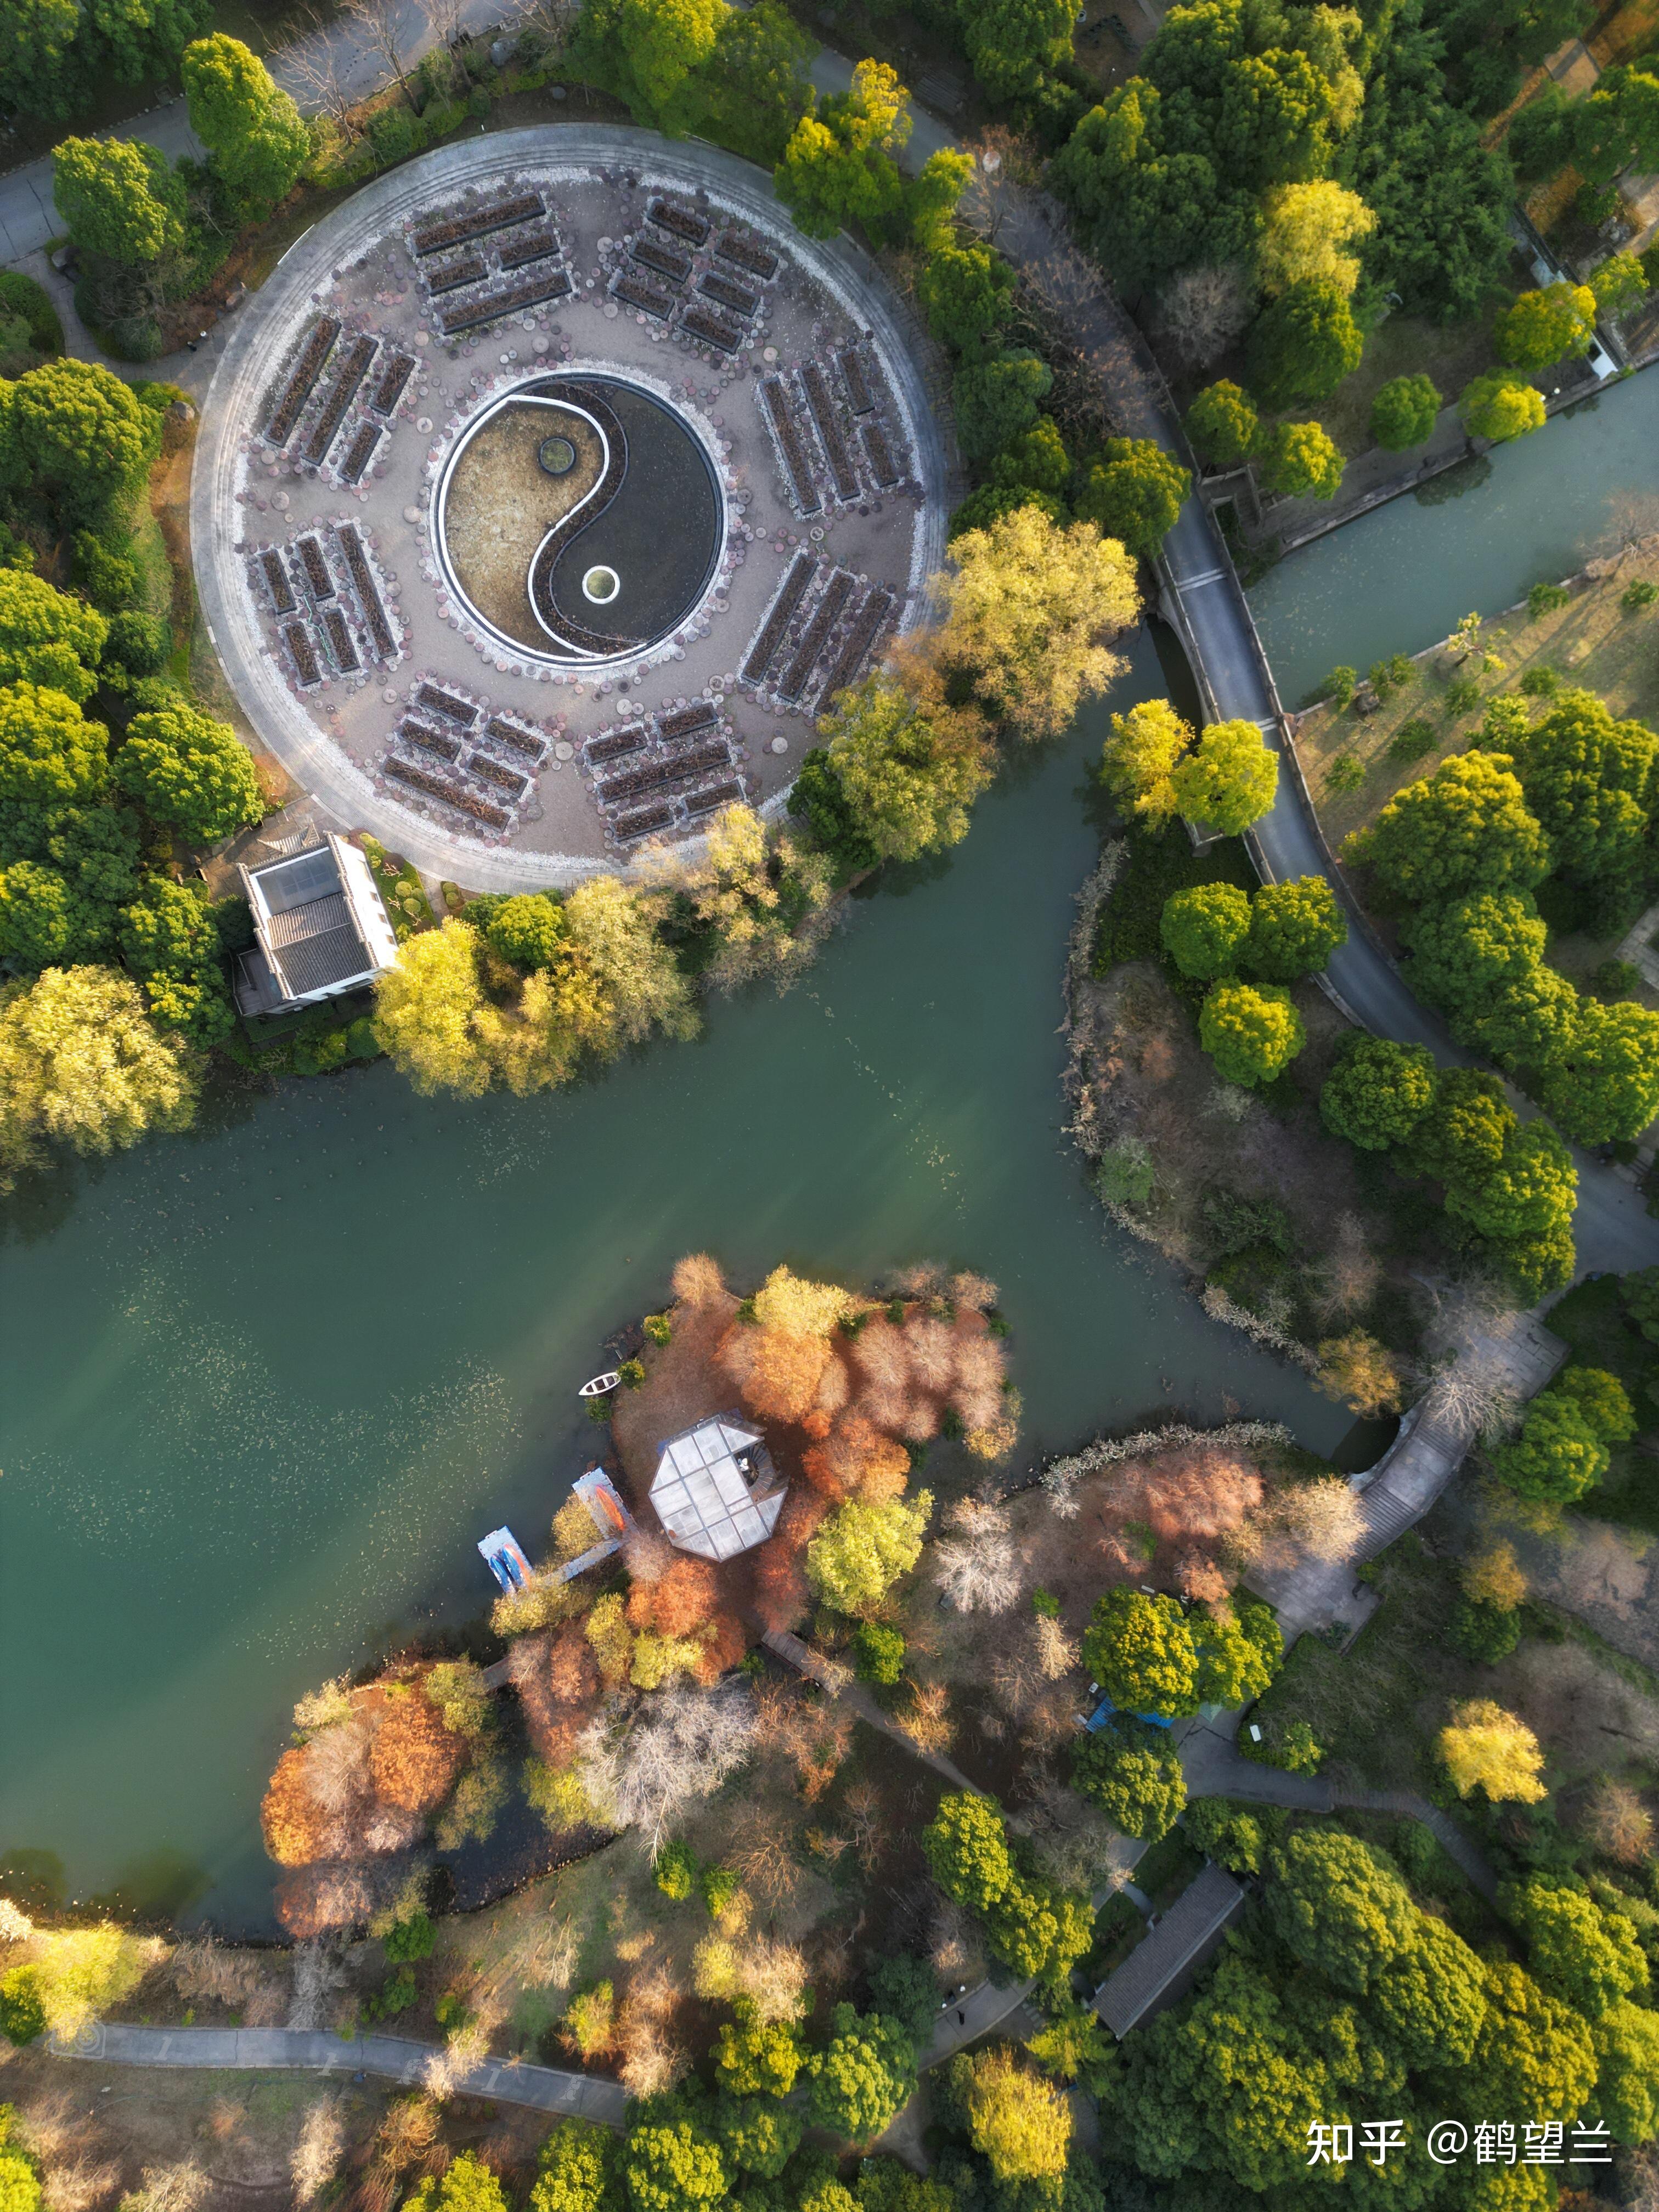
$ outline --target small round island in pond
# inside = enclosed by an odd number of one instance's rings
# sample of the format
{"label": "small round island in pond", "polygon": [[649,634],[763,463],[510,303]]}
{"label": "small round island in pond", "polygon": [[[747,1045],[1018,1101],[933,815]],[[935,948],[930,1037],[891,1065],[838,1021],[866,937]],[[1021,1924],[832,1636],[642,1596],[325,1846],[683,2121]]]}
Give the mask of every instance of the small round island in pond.
{"label": "small round island in pond", "polygon": [[712,582],[721,549],[726,511],[714,461],[690,421],[641,384],[589,372],[540,375],[493,399],[462,433],[440,478],[436,503],[438,551],[453,587],[475,618],[515,650],[564,666],[584,666],[636,653],[658,642],[691,614]]}

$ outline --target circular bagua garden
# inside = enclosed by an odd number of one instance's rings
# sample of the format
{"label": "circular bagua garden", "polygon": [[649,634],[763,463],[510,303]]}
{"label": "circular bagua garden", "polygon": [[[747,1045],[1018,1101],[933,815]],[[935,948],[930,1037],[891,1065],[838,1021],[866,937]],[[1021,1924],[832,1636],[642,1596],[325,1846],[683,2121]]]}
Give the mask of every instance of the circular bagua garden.
{"label": "circular bagua garden", "polygon": [[648,839],[692,836],[723,804],[780,805],[823,710],[924,612],[926,580],[945,556],[945,457],[926,388],[927,348],[855,248],[803,240],[787,222],[762,173],[712,149],[678,149],[635,131],[558,126],[501,134],[429,155],[368,186],[302,239],[245,313],[205,402],[191,516],[204,602],[222,660],[258,735],[340,828],[369,830],[430,872],[489,890],[562,883],[629,860]]}

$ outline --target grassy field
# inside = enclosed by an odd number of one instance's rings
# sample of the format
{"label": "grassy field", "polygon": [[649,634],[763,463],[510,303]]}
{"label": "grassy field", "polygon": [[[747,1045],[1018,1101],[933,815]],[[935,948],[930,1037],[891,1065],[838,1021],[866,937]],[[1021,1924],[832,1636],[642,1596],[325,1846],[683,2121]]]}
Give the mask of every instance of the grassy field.
{"label": "grassy field", "polygon": [[1455,402],[1468,383],[1495,365],[1493,328],[1496,315],[1513,298],[1514,286],[1493,286],[1476,315],[1448,325],[1407,313],[1390,315],[1368,336],[1360,364],[1330,398],[1307,413],[1306,419],[1316,419],[1350,459],[1370,450],[1375,444],[1369,422],[1371,403],[1381,386],[1399,376],[1428,374],[1446,404]]}
{"label": "grassy field", "polygon": [[[1548,668],[1565,684],[1583,686],[1602,698],[1616,714],[1659,721],[1659,607],[1629,613],[1620,607],[1621,594],[1638,578],[1659,582],[1659,544],[1648,544],[1575,594],[1565,607],[1530,620],[1524,605],[1486,624],[1480,646],[1505,665],[1480,678],[1480,699],[1468,713],[1452,714],[1446,697],[1453,678],[1468,673],[1438,647],[1416,659],[1411,680],[1370,715],[1318,705],[1297,718],[1296,746],[1328,838],[1337,848],[1347,835],[1370,823],[1394,793],[1475,741],[1487,701],[1519,692],[1528,672]],[[1430,725],[1433,743],[1419,758],[1401,759],[1394,749],[1403,728],[1418,720]],[[1333,787],[1331,770],[1339,759],[1358,763],[1363,777],[1351,791]]]}

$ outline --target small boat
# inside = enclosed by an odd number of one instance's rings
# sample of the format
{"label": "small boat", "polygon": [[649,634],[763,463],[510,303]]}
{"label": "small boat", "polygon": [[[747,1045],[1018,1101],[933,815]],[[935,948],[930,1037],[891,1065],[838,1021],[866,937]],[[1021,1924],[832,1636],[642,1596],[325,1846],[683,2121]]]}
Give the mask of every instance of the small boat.
{"label": "small boat", "polygon": [[610,1394],[619,1387],[621,1380],[619,1371],[609,1370],[598,1375],[580,1386],[578,1395],[585,1399],[593,1399]]}

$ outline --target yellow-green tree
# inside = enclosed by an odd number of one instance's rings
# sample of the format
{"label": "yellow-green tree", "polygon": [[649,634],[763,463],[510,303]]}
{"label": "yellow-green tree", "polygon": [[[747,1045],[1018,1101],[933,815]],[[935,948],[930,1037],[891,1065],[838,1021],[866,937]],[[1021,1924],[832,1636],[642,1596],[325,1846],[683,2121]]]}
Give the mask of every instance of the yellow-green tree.
{"label": "yellow-green tree", "polygon": [[1358,194],[1329,179],[1275,186],[1262,197],[1262,228],[1257,247],[1257,278],[1264,293],[1274,298],[1292,284],[1312,278],[1330,282],[1346,297],[1352,295],[1361,270],[1358,256],[1343,250],[1376,229],[1376,216]]}
{"label": "yellow-green tree", "polygon": [[933,1504],[932,1493],[923,1491],[909,1500],[899,1499],[873,1504],[855,1498],[842,1504],[822,1526],[807,1547],[806,1576],[818,1596],[840,1612],[857,1615],[872,1612],[894,1582],[915,1566]]}
{"label": "yellow-green tree", "polygon": [[1460,1796],[1467,1797],[1479,1787],[1492,1802],[1539,1803],[1548,1793],[1540,1776],[1543,1756],[1533,1731],[1516,1716],[1490,1700],[1471,1700],[1453,1705],[1449,1723],[1439,1732],[1437,1751]]}
{"label": "yellow-green tree", "polygon": [[1179,811],[1190,822],[1219,835],[1237,835],[1267,812],[1273,805],[1277,790],[1278,757],[1256,725],[1239,719],[1207,725],[1196,747],[1171,769],[1170,782]]}
{"label": "yellow-green tree", "polygon": [[138,986],[114,969],[86,966],[45,970],[31,985],[11,985],[0,998],[0,1188],[8,1188],[19,1170],[46,1165],[51,1145],[63,1145],[82,1155],[102,1155],[131,1146],[149,1133],[183,1129],[193,1117],[196,1102],[195,1064],[179,1038],[158,1033],[148,1017]]}
{"label": "yellow-green tree", "polygon": [[1150,828],[1159,828],[1178,811],[1170,771],[1194,744],[1195,733],[1166,700],[1145,701],[1111,718],[1110,733],[1102,750],[1102,777],[1119,806],[1143,818]]}
{"label": "yellow-green tree", "polygon": [[908,93],[890,65],[868,59],[858,64],[848,94],[823,100],[818,110],[801,116],[774,176],[777,193],[801,231],[811,237],[829,237],[854,220],[877,235],[895,221],[903,204],[903,185],[895,160],[911,132]]}
{"label": "yellow-green tree", "polygon": [[988,529],[966,532],[952,544],[955,573],[937,580],[945,619],[937,649],[942,666],[964,677],[989,715],[1029,742],[1054,737],[1069,726],[1083,702],[1103,692],[1125,665],[1107,647],[1139,614],[1134,564],[1122,547],[1084,522],[1061,529],[1038,508],[1026,505],[997,520]]}
{"label": "yellow-green tree", "polygon": [[701,1025],[692,991],[640,900],[613,875],[595,876],[573,890],[564,906],[573,942],[584,952],[604,991],[617,1041],[623,1045],[641,1042],[655,1029],[684,1042],[696,1035]]}
{"label": "yellow-green tree", "polygon": [[975,2148],[985,2157],[998,2183],[1055,2180],[1065,2174],[1072,2134],[1072,2112],[1062,2092],[1005,2049],[993,2049],[975,2055],[966,2098],[969,2138]]}
{"label": "yellow-green tree", "polygon": [[1216,984],[1206,995],[1200,1013],[1200,1041],[1224,1080],[1249,1088],[1271,1081],[1300,1053],[1306,1042],[1305,1026],[1285,988],[1224,981]]}

